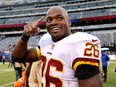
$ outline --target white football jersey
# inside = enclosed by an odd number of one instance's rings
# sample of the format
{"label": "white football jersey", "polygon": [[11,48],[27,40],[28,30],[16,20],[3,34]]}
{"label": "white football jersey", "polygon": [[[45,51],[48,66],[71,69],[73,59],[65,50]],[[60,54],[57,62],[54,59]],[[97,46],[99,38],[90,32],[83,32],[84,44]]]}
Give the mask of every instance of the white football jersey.
{"label": "white football jersey", "polygon": [[[78,66],[82,64],[87,64],[100,67],[100,63],[101,53],[100,41],[97,37],[86,33],[78,32],[76,33],[71,35],[59,41],[54,43],[49,37],[43,39],[48,39],[48,43],[46,42],[45,44],[45,40],[42,41],[40,45],[42,57],[43,64],[42,71],[42,78],[41,80],[43,87],[79,87],[78,84],[77,78],[75,76],[74,78],[75,71]],[[46,45],[43,45],[44,44]]]}
{"label": "white football jersey", "polygon": [[39,41],[38,46],[39,44],[40,48],[42,48],[48,45],[48,44],[52,44],[53,42],[51,37],[49,33],[47,33],[43,35]]}

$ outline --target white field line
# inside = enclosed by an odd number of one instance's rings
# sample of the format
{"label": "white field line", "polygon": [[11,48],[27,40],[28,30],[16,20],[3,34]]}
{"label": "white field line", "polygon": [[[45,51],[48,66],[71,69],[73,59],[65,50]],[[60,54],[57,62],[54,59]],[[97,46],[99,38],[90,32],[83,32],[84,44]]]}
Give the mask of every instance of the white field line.
{"label": "white field line", "polygon": [[[10,62],[5,62],[4,66],[5,65],[8,65],[9,63]],[[0,62],[0,65],[3,65],[3,62]]]}
{"label": "white field line", "polygon": [[112,61],[114,62],[107,62],[110,63],[116,63],[116,61]]}
{"label": "white field line", "polygon": [[[0,74],[3,73],[11,71],[14,71],[14,69],[0,69]],[[1,87],[10,87],[8,86],[14,83],[15,82],[10,82],[12,83],[5,84],[0,86]]]}
{"label": "white field line", "polygon": [[0,87],[4,87],[7,86],[7,87],[15,82],[12,82],[4,85],[1,85]]}
{"label": "white field line", "polygon": [[9,71],[14,71],[14,69],[0,69],[0,73],[11,72]]}

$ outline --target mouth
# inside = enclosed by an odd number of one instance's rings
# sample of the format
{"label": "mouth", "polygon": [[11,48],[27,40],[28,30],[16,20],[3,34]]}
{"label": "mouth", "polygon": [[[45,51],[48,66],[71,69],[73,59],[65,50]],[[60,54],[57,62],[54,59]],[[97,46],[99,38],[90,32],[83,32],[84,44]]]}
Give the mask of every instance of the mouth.
{"label": "mouth", "polygon": [[60,28],[55,28],[57,27],[50,29],[52,30],[58,30]]}
{"label": "mouth", "polygon": [[53,32],[57,32],[61,29],[57,28],[52,28],[51,31]]}

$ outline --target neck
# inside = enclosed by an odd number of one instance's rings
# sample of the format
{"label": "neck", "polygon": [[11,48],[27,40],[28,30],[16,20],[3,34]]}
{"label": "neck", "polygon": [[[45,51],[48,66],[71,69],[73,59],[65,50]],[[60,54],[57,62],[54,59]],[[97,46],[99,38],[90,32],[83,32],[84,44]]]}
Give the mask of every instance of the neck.
{"label": "neck", "polygon": [[66,33],[68,34],[61,36],[63,37],[58,38],[60,37],[52,37],[52,40],[55,42],[59,41],[72,34],[71,31],[70,33]]}

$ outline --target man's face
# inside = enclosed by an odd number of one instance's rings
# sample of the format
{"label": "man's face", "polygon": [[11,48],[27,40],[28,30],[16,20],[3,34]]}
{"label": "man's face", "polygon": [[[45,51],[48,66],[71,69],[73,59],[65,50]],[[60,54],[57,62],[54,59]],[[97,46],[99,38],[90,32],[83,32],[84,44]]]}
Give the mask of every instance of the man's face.
{"label": "man's face", "polygon": [[57,41],[62,39],[70,34],[70,23],[69,19],[66,14],[65,12],[60,9],[53,9],[49,11],[46,18],[46,26],[47,30],[50,34],[52,37],[53,41]]}

